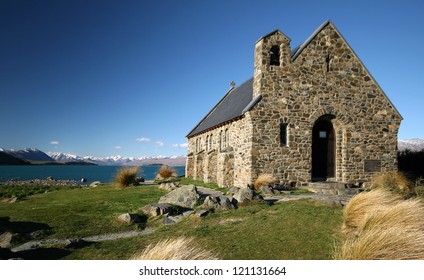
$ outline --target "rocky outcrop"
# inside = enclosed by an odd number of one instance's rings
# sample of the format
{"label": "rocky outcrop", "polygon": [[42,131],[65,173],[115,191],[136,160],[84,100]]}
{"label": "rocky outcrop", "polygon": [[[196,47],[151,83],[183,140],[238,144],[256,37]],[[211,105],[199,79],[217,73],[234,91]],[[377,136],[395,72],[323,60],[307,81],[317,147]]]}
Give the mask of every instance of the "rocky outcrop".
{"label": "rocky outcrop", "polygon": [[185,208],[187,208],[191,209],[195,207],[200,197],[196,187],[192,185],[187,185],[189,186],[183,186],[165,195],[160,198],[159,203],[167,203]]}

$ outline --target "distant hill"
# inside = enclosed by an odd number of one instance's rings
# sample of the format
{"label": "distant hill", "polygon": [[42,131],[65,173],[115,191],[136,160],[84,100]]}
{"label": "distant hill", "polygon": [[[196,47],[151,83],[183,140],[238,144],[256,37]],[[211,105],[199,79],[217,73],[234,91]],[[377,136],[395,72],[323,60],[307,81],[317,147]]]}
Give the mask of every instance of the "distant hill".
{"label": "distant hill", "polygon": [[28,149],[18,150],[5,150],[3,151],[16,158],[17,158],[28,161],[52,162],[56,161],[45,153],[37,149],[33,149],[27,148]]}
{"label": "distant hill", "polygon": [[3,151],[0,151],[0,165],[30,165],[30,163],[26,161],[15,157]]}

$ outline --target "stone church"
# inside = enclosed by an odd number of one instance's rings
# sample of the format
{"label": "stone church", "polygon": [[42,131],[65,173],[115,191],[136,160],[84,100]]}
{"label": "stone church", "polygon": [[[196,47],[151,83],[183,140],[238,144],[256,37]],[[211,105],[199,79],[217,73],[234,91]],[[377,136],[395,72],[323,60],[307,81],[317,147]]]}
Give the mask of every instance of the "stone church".
{"label": "stone church", "polygon": [[355,184],[368,181],[374,173],[397,170],[397,136],[402,117],[364,65],[331,21],[326,21],[302,44],[292,50],[289,38],[278,29],[259,39],[255,44],[253,77],[237,87],[232,83],[231,88],[211,110],[187,135],[189,145],[186,167],[186,176],[207,182],[215,182],[222,186],[245,186],[252,183],[261,174],[270,173],[282,184],[294,186],[304,186],[313,181],[331,181]]}

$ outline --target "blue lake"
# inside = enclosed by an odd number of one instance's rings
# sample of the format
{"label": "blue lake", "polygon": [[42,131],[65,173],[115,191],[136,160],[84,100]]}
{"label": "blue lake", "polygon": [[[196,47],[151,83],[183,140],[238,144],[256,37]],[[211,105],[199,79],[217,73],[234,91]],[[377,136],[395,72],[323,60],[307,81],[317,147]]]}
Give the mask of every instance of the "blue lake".
{"label": "blue lake", "polygon": [[[114,176],[116,173],[123,166],[89,166],[71,165],[67,166],[63,165],[33,165],[29,166],[0,166],[0,181],[14,179],[21,180],[44,179],[50,176],[59,180],[79,180],[82,178],[86,178],[88,183],[95,181],[109,182],[113,181]],[[147,180],[151,180],[155,178],[156,173],[160,168],[162,166],[140,166],[140,172],[139,176],[143,177]],[[185,166],[176,166],[171,168],[173,168],[177,171],[177,175],[180,176],[185,174]]]}

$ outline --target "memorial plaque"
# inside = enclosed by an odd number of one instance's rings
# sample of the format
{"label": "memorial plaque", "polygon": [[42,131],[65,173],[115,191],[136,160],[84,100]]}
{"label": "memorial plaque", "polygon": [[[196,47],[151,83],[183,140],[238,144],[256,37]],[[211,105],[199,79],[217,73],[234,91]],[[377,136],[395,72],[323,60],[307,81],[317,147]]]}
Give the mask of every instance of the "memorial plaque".
{"label": "memorial plaque", "polygon": [[364,160],[364,172],[373,173],[377,172],[381,172],[381,160]]}

